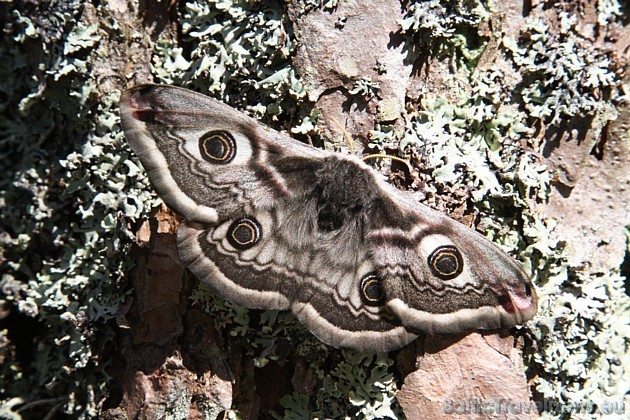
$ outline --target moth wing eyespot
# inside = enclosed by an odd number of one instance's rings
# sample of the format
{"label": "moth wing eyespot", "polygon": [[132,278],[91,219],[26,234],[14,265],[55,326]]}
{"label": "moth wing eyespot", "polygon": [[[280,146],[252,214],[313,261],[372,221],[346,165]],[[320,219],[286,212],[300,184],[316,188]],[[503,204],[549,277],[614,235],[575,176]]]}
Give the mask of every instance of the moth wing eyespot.
{"label": "moth wing eyespot", "polygon": [[365,275],[361,280],[360,285],[360,292],[361,298],[367,305],[372,306],[381,306],[384,302],[385,298],[385,294],[381,282],[381,278],[373,273]]}
{"label": "moth wing eyespot", "polygon": [[256,219],[252,217],[241,217],[243,218],[236,219],[229,227],[227,231],[227,239],[231,246],[238,250],[244,250],[249,249],[259,243],[262,238],[262,227]]}
{"label": "moth wing eyespot", "polygon": [[236,155],[236,142],[233,136],[229,132],[222,130],[216,130],[205,133],[199,140],[199,147],[200,153],[204,160],[210,163],[217,164],[226,164],[231,162]]}
{"label": "moth wing eyespot", "polygon": [[460,275],[463,270],[463,259],[461,253],[455,246],[449,245],[439,247],[432,252],[428,259],[429,266],[433,274],[437,277],[443,280],[450,280]]}

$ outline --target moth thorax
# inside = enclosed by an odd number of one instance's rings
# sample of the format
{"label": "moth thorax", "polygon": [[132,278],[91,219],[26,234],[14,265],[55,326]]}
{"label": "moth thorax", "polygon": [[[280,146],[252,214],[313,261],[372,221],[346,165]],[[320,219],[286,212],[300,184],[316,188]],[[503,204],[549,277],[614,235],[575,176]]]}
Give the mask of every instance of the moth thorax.
{"label": "moth thorax", "polygon": [[317,203],[317,221],[320,231],[334,231],[340,229],[351,220],[356,220],[358,215],[367,209],[375,194],[377,187],[372,174],[365,168],[353,161],[335,156],[324,159],[321,168],[317,171],[315,192]]}

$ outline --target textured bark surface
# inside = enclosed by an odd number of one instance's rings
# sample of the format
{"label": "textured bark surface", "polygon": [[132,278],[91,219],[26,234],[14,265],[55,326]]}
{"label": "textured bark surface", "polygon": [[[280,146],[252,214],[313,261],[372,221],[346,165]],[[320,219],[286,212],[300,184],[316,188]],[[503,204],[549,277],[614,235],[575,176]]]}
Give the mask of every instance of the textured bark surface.
{"label": "textured bark surface", "polygon": [[627,241],[624,229],[628,222],[628,210],[630,206],[630,174],[628,170],[630,147],[628,136],[630,125],[630,110],[627,105],[621,111],[618,119],[609,125],[603,126],[597,121],[576,121],[572,125],[575,129],[557,133],[549,133],[545,155],[558,172],[557,193],[552,196],[549,202],[538,206],[542,213],[562,220],[556,231],[567,241],[571,265],[579,265],[587,261],[594,272],[605,273],[622,265],[626,253]]}
{"label": "textured bark surface", "polygon": [[[401,112],[406,98],[427,90],[449,99],[452,74],[445,63],[433,58],[425,62],[423,71],[415,71],[402,47],[397,22],[402,17],[399,2],[391,0],[375,2],[344,1],[333,11],[314,11],[305,17],[298,14],[294,3],[289,3],[288,8],[299,44],[294,64],[308,89],[310,98],[322,112],[321,124],[325,134],[342,142],[343,133],[333,119],[342,120],[343,127],[354,136],[367,139],[375,121],[394,121],[402,128]],[[147,374],[137,372],[124,379],[123,388],[125,397],[119,408],[129,414],[156,413],[162,400],[173,394],[172,386],[178,386],[186,398],[210,394],[221,407],[238,409],[244,418],[258,418],[276,407],[280,397],[293,388],[307,394],[312,382],[300,358],[282,366],[276,365],[257,370],[238,353],[217,344],[214,350],[193,355],[204,368],[196,380],[180,357],[172,354],[186,327],[205,332],[205,342],[215,344],[210,321],[200,314],[189,326],[182,320],[189,317],[179,302],[187,291],[176,286],[184,281],[182,268],[174,257],[173,237],[158,229],[150,238],[152,251],[140,259],[156,276],[141,268],[136,269],[135,306],[145,307],[132,329],[135,350],[127,354],[128,359],[142,360],[141,367]],[[621,118],[615,127],[591,130],[593,121],[578,121],[563,134],[548,133],[547,161],[566,175],[558,185],[560,191],[541,210],[562,220],[560,231],[577,246],[571,256],[578,261],[590,259],[600,268],[621,265],[625,242],[622,228],[629,195],[613,193],[616,185],[624,193],[629,175],[621,161],[627,154],[628,142],[616,137],[623,136],[627,118]],[[464,337],[421,337],[418,342],[401,351],[398,360],[402,383],[398,399],[407,418],[436,418],[451,410],[474,410],[475,401],[488,401],[529,403],[531,396],[519,353],[511,336],[472,334]],[[493,25],[515,32],[523,25],[523,2],[500,1]],[[127,75],[132,70],[136,82],[146,81],[147,69],[142,64],[149,53],[134,41],[127,57]],[[515,84],[520,81],[518,73],[496,53],[497,46],[491,42],[479,62],[479,69],[498,65]],[[349,94],[359,72],[380,85],[378,98],[368,102]],[[610,231],[610,239],[603,242],[597,227]],[[388,71],[384,76],[375,69],[379,63],[387,63]],[[214,373],[223,361],[230,365],[223,374]],[[536,418],[534,409],[516,418]],[[591,152],[598,143],[602,147],[601,157]],[[127,25],[150,26],[145,19]],[[183,360],[190,359],[193,354],[183,354]],[[155,387],[156,382],[168,388]],[[125,20],[135,15],[126,13]],[[486,418],[481,413],[473,418]],[[175,25],[163,25],[164,30]]]}
{"label": "textured bark surface", "polygon": [[396,397],[408,419],[425,418],[439,418],[445,415],[463,418],[472,418],[481,419],[488,418],[488,404],[498,403],[490,407],[499,417],[511,414],[516,414],[513,418],[536,418],[538,414],[534,406],[530,412],[517,413],[508,411],[506,404],[521,404],[528,407],[531,397],[523,369],[521,352],[514,347],[514,339],[510,336],[501,336],[497,334],[480,334],[475,333],[462,337],[451,337],[447,339],[429,338],[424,343],[424,354],[417,359],[417,369],[405,377],[403,386]]}
{"label": "textured bark surface", "polygon": [[[270,361],[263,367],[257,367],[252,349],[215,328],[215,319],[191,303],[190,294],[197,285],[179,261],[174,234],[179,222],[177,217],[163,207],[147,222],[133,230],[137,242],[132,251],[136,265],[130,276],[129,298],[115,318],[116,349],[108,349],[111,354],[89,354],[93,360],[111,360],[111,386],[106,397],[96,403],[101,418],[221,418],[234,409],[243,419],[270,418],[273,412],[282,412],[280,398],[294,391],[314,397],[322,382],[308,357],[288,349],[282,360]],[[399,0],[360,1],[343,0],[333,10],[316,10],[302,16],[297,0],[285,2],[299,46],[292,62],[321,116],[318,123],[337,148],[344,146],[343,130],[367,144],[375,122],[389,122],[399,134],[405,129],[405,106],[414,106],[427,91],[438,97],[455,100],[458,96],[452,89],[456,77],[465,94],[473,95],[473,88],[444,61],[422,52],[404,50],[398,22],[403,17]],[[626,227],[630,202],[629,141],[630,111],[627,99],[618,103],[619,117],[611,124],[579,115],[560,130],[535,127],[545,146],[540,160],[555,170],[554,192],[549,201],[535,206],[542,214],[558,219],[556,234],[566,242],[570,266],[588,266],[593,274],[607,273],[623,264],[627,249]],[[533,379],[525,376],[521,352],[524,344],[505,332],[451,337],[421,337],[414,343],[389,355],[395,361],[392,369],[400,389],[397,399],[407,419],[436,418],[463,410],[474,410],[475,401],[507,401],[525,404],[531,400],[530,386]],[[82,23],[101,26],[96,51],[98,61],[88,71],[103,93],[154,81],[150,68],[157,39],[179,41],[178,2],[108,0],[104,9],[96,2],[83,4]],[[515,34],[524,26],[525,16],[537,15],[557,29],[562,21],[554,7],[536,7],[535,1],[499,0],[487,32],[490,42],[475,66],[480,71],[495,66],[503,71],[508,86],[521,84],[521,76],[500,52],[494,33],[501,30]],[[629,26],[610,28],[599,25],[591,2],[579,1],[578,31],[600,48],[615,52],[625,71],[630,43]],[[7,364],[32,358],[27,352],[45,351],[38,346],[38,330],[7,322],[9,334],[0,336],[0,361]],[[351,93],[359,74],[380,85],[377,93],[371,100]],[[45,24],[54,14],[40,2],[32,1],[33,20]],[[1,331],[14,310],[2,298],[0,310]],[[330,352],[323,370],[341,360],[340,352],[322,347],[320,353]],[[32,62],[47,51],[33,48]],[[509,418],[535,418],[535,413],[523,413]],[[16,345],[15,331],[27,337]],[[55,395],[62,405],[71,397]],[[42,92],[47,79],[39,74]],[[27,369],[22,376],[37,376]],[[385,64],[387,72],[378,70]]]}
{"label": "textured bark surface", "polygon": [[[406,84],[412,70],[411,66],[405,64],[406,55],[404,51],[397,21],[403,17],[400,2],[395,0],[380,0],[370,2],[342,1],[334,11],[316,10],[304,16],[298,15],[299,2],[291,2],[288,9],[299,45],[293,62],[308,90],[309,98],[322,111],[321,126],[324,135],[336,142],[345,143],[342,127],[354,137],[367,140],[375,122],[397,122],[399,128],[403,128],[401,116],[405,103]],[[360,76],[379,84],[378,98],[366,99],[349,93]],[[378,72],[379,65],[387,67],[387,72]]]}

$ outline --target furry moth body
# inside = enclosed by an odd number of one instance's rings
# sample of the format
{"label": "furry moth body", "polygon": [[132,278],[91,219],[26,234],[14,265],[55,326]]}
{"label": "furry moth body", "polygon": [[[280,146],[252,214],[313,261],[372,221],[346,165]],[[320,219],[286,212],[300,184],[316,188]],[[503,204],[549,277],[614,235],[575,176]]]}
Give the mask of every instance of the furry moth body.
{"label": "furry moth body", "polygon": [[220,296],[251,309],[290,309],[315,336],[332,346],[369,351],[388,351],[402,347],[416,338],[418,333],[456,333],[481,329],[507,328],[529,320],[538,308],[534,288],[519,264],[480,234],[423,205],[386,183],[378,174],[358,158],[309,147],[271,129],[223,103],[191,91],[170,86],[142,85],[125,92],[121,99],[121,121],[128,142],[142,162],[156,191],[167,204],[185,219],[177,232],[180,258],[195,276],[209,284]]}

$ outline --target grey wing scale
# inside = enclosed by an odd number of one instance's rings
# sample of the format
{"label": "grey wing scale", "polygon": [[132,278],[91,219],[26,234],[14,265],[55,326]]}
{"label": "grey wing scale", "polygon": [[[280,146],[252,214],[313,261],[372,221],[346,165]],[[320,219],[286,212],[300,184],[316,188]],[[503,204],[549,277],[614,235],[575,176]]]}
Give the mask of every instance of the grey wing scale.
{"label": "grey wing scale", "polygon": [[[292,143],[276,133],[268,133],[254,120],[217,101],[200,94],[183,89],[165,86],[143,85],[125,92],[121,99],[121,121],[129,143],[142,162],[155,189],[168,206],[188,220],[203,223],[217,223],[221,217],[251,209],[254,203],[264,204],[290,193],[286,185],[278,184],[278,179],[265,164],[269,155],[277,154],[279,149]],[[292,156],[307,159],[321,157],[322,151],[299,145],[292,148]]]}
{"label": "grey wing scale", "polygon": [[[414,214],[416,218],[406,217],[416,222],[403,230],[384,225],[374,227],[367,235],[367,240],[373,251],[373,260],[383,280],[384,293],[387,297],[385,305],[409,330],[435,334],[458,333],[480,329],[508,328],[526,321],[535,315],[537,300],[531,281],[520,266],[485,237],[476,232],[464,228],[458,223],[431,209],[424,207],[419,210],[395,189],[390,192],[398,204],[396,211],[406,209],[407,214]],[[383,186],[385,192],[389,186]]]}
{"label": "grey wing scale", "polygon": [[222,103],[187,90],[164,86],[141,86],[126,92],[121,99],[121,119],[128,141],[144,165],[155,188],[166,203],[185,218],[177,233],[181,259],[195,276],[211,285],[219,295],[249,308],[289,309],[321,340],[333,346],[369,351],[386,351],[400,348],[422,333],[456,333],[482,328],[505,328],[526,321],[536,313],[537,299],[530,280],[519,265],[485,238],[445,216],[419,204],[391,186],[363,162],[355,158],[311,148],[271,130],[264,129],[259,123]]}

